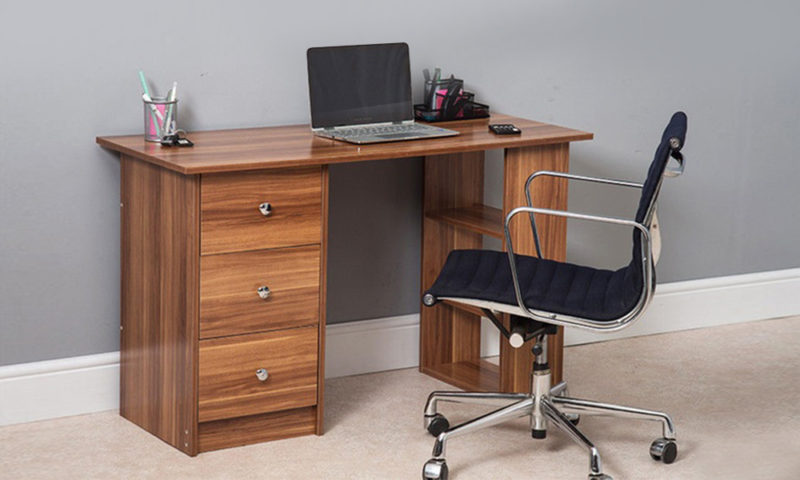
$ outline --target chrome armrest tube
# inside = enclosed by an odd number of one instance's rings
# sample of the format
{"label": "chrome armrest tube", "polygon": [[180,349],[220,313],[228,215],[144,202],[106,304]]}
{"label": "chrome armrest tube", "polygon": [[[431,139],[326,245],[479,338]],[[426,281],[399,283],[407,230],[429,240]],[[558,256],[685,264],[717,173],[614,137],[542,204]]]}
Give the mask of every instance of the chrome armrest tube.
{"label": "chrome armrest tube", "polygon": [[[580,327],[595,331],[615,331],[623,328],[638,317],[651,301],[653,292],[652,279],[653,274],[651,240],[650,233],[646,226],[632,220],[570,212],[566,211],[529,207],[519,207],[512,210],[505,218],[504,231],[512,278],[518,305],[520,309],[534,319],[553,324]],[[608,321],[599,321],[529,309],[524,303],[521,290],[509,226],[511,219],[519,213],[550,215],[590,221],[620,225],[638,229],[642,235],[642,245],[643,279],[642,292],[636,306],[630,312],[619,318]]]}
{"label": "chrome armrest tube", "polygon": [[[563,178],[570,180],[586,181],[596,183],[643,189],[643,184],[629,181],[605,178],[578,175],[562,172],[542,170],[532,173],[527,179],[525,185],[525,193],[528,207],[533,207],[530,189],[530,185],[537,177],[545,176]],[[529,213],[529,217],[533,236],[538,257],[543,258],[538,234],[533,213]]]}

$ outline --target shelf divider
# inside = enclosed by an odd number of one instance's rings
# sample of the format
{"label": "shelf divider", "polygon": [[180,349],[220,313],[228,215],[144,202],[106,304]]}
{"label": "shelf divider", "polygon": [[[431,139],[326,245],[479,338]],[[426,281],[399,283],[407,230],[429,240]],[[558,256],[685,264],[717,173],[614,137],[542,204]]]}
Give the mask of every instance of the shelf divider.
{"label": "shelf divider", "polygon": [[458,227],[463,228],[478,233],[501,239],[504,237],[503,228],[503,217],[501,209],[481,204],[474,204],[470,206],[437,210],[428,213],[426,217],[436,220]]}

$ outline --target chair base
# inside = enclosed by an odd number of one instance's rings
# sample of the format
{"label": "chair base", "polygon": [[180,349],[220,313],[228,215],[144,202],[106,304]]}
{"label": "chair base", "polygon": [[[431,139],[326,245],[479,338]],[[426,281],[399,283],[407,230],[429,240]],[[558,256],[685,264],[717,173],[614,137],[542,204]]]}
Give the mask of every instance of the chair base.
{"label": "chair base", "polygon": [[[651,458],[666,463],[673,463],[677,454],[674,423],[666,413],[567,397],[566,383],[562,382],[550,388],[551,374],[545,363],[537,363],[533,371],[530,394],[436,391],[430,394],[425,409],[425,427],[437,438],[433,450],[433,456],[423,467],[423,480],[447,480],[448,468],[445,461],[445,449],[447,441],[451,438],[526,416],[529,418],[533,438],[545,438],[549,426],[555,426],[588,451],[589,455],[589,480],[611,480],[610,476],[603,474],[599,452],[590,440],[586,438],[576,426],[581,415],[602,415],[660,421],[662,425],[662,436],[653,442],[650,449]],[[451,428],[437,409],[439,402],[463,403],[502,406],[501,408]]]}

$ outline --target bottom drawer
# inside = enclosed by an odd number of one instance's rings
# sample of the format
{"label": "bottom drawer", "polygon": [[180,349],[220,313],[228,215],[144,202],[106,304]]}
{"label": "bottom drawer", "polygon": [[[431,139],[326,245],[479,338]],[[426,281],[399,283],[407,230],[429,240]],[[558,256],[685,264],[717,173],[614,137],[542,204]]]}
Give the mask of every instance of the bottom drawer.
{"label": "bottom drawer", "polygon": [[[198,420],[202,422],[284,410],[315,405],[317,400],[317,381],[318,330],[315,326],[199,341],[199,401]],[[257,372],[263,368],[261,379]]]}

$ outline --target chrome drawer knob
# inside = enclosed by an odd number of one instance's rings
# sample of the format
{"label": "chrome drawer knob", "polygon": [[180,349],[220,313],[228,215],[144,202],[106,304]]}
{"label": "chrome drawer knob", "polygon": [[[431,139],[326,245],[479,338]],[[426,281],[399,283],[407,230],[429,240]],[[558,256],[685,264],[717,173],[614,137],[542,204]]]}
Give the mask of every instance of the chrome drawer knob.
{"label": "chrome drawer knob", "polygon": [[269,378],[269,374],[267,370],[263,368],[259,368],[261,369],[256,370],[256,375],[259,381],[263,382],[267,380]]}
{"label": "chrome drawer knob", "polygon": [[262,286],[258,288],[257,292],[260,298],[263,299],[267,299],[270,295],[271,292],[268,286]]}
{"label": "chrome drawer knob", "polygon": [[271,215],[272,209],[271,204],[267,202],[263,202],[265,203],[260,204],[258,208],[262,215],[266,217]]}

